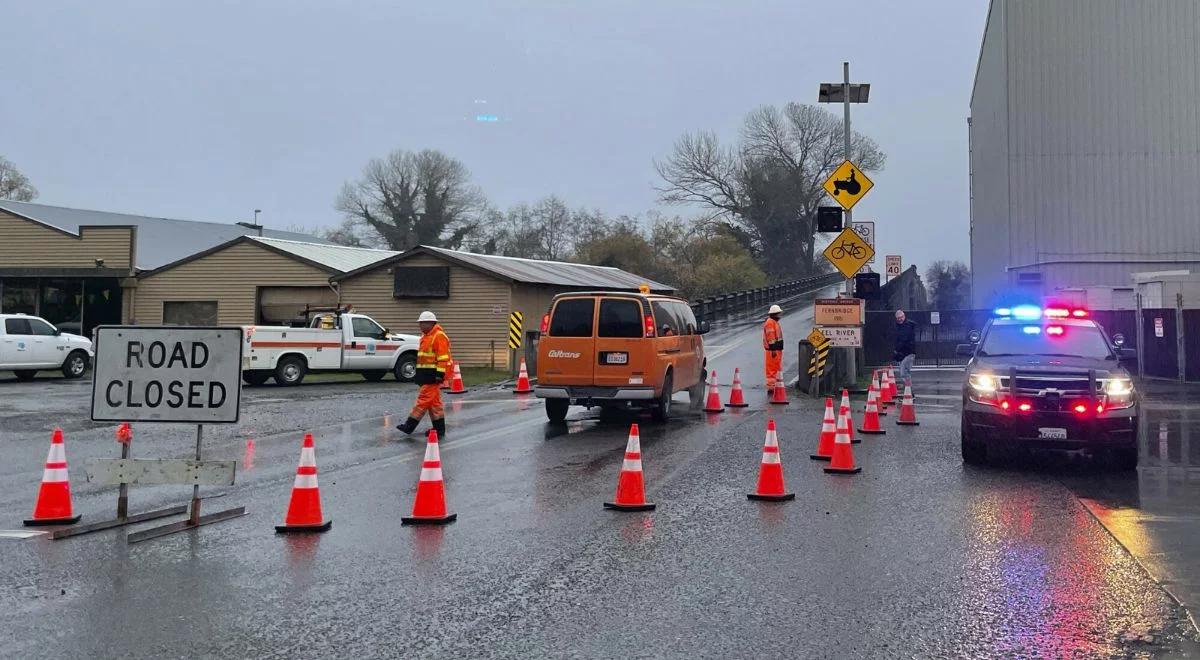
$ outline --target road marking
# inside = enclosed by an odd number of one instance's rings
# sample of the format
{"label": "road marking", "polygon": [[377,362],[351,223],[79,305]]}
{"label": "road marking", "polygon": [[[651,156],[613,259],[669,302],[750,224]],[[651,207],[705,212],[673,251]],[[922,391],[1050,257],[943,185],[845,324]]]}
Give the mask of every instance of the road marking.
{"label": "road marking", "polygon": [[26,539],[46,534],[49,532],[41,531],[15,530],[0,530],[0,538],[17,539]]}

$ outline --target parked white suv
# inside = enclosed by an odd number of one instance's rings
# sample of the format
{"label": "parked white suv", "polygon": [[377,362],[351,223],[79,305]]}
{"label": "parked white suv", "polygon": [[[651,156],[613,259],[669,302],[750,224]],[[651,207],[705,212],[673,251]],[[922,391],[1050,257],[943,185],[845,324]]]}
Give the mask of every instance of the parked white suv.
{"label": "parked white suv", "polygon": [[82,336],[62,332],[43,319],[22,314],[0,314],[0,371],[12,371],[19,380],[32,380],[39,370],[60,370],[67,379],[81,378],[87,370],[94,356],[92,341]]}

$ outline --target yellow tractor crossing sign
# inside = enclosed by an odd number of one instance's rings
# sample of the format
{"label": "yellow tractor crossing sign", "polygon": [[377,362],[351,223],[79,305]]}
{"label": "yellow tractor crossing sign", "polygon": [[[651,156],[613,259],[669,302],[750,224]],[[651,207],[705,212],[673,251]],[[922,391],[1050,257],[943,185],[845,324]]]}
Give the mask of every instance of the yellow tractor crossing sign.
{"label": "yellow tractor crossing sign", "polygon": [[514,311],[509,315],[508,344],[509,348],[514,350],[520,348],[522,344],[522,334],[524,317],[522,313],[518,311]]}
{"label": "yellow tractor crossing sign", "polygon": [[870,244],[851,228],[846,228],[827,246],[823,253],[826,259],[846,278],[851,278],[867,263],[871,260],[875,253]]}
{"label": "yellow tractor crossing sign", "polygon": [[851,210],[858,201],[862,199],[873,186],[873,182],[855,165],[850,160],[846,160],[832,172],[823,185],[828,194],[846,210]]}

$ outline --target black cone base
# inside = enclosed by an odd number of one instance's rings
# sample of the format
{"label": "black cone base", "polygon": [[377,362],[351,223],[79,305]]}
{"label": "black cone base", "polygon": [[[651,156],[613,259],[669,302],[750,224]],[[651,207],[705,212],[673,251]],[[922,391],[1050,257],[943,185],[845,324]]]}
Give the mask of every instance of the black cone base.
{"label": "black cone base", "polygon": [[316,533],[328,531],[332,526],[332,520],[327,520],[322,523],[311,525],[283,525],[275,526],[276,533]]}
{"label": "black cone base", "polygon": [[783,501],[795,500],[795,493],[787,493],[779,495],[769,495],[754,493],[750,493],[747,496],[749,500],[778,502]]}
{"label": "black cone base", "polygon": [[455,521],[457,517],[456,512],[442,517],[401,517],[402,525],[441,525],[450,523]]}
{"label": "black cone base", "polygon": [[68,525],[77,523],[81,519],[82,514],[67,518],[41,519],[27,519],[22,522],[26,526],[43,526]]}
{"label": "black cone base", "polygon": [[606,509],[631,512],[655,510],[656,505],[652,503],[634,504],[633,505],[619,504],[611,502],[605,502],[603,505]]}
{"label": "black cone base", "polygon": [[828,467],[823,469],[825,473],[838,474],[857,474],[861,472],[861,467],[847,468],[836,468]]}
{"label": "black cone base", "polygon": [[919,422],[914,421],[910,422],[906,421],[902,421],[898,420],[897,423],[898,425],[911,426],[918,426]]}
{"label": "black cone base", "polygon": [[811,460],[828,462],[831,461],[832,456],[823,456],[814,454],[809,456]]}
{"label": "black cone base", "polygon": [[861,434],[876,435],[882,435],[886,433],[886,431],[881,429],[882,430],[873,430],[857,429],[856,432]]}

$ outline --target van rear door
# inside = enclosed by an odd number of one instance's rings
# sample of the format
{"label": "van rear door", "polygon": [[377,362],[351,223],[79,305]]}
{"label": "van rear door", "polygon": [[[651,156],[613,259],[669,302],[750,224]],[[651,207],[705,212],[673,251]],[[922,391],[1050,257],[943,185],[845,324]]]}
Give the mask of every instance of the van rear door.
{"label": "van rear door", "polygon": [[655,384],[656,374],[650,373],[655,357],[654,341],[645,337],[645,326],[648,310],[644,310],[641,302],[638,298],[605,296],[600,299],[597,327],[596,350],[595,385],[600,387],[647,386]]}
{"label": "van rear door", "polygon": [[552,308],[547,333],[540,339],[537,368],[539,385],[589,386],[593,382],[596,344],[594,336],[596,301],[595,297],[560,298]]}

